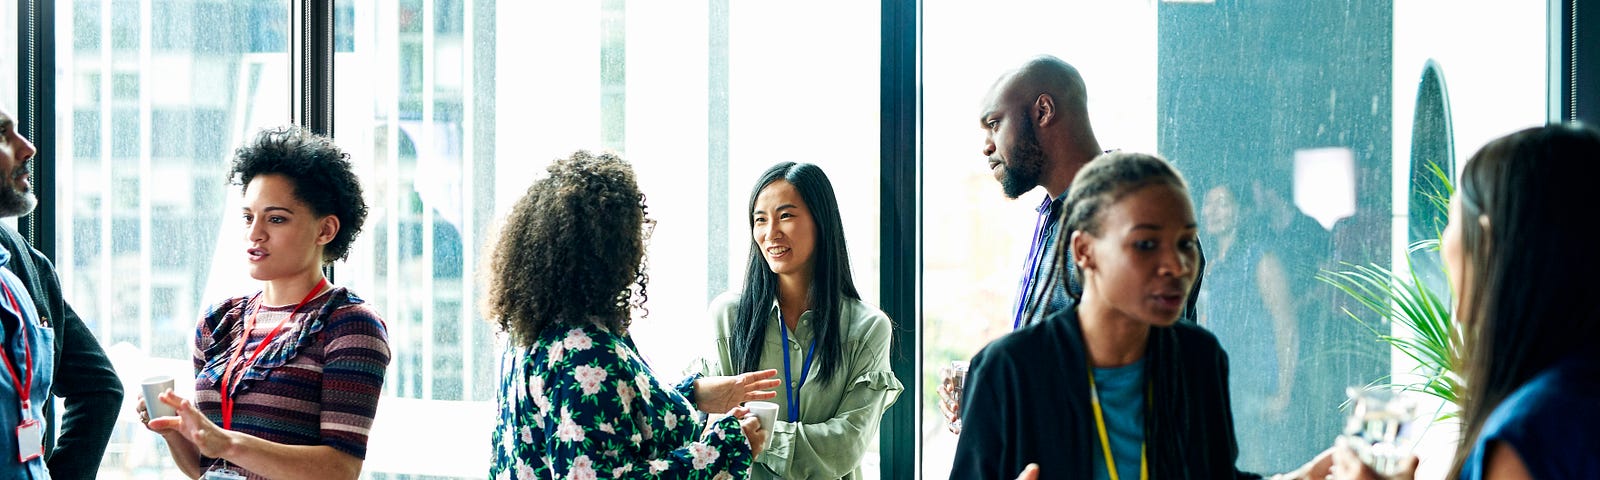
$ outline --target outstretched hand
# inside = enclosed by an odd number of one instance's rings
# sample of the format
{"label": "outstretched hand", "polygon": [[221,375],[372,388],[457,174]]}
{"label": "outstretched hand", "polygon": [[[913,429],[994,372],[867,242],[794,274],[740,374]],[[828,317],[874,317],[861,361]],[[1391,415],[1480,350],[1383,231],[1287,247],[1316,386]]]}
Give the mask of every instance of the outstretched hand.
{"label": "outstretched hand", "polygon": [[695,381],[694,403],[697,409],[707,413],[722,413],[739,406],[746,401],[764,400],[776,397],[777,393],[771,390],[782,386],[782,381],[774,378],[777,374],[775,368],[731,376],[707,376]]}
{"label": "outstretched hand", "polygon": [[169,389],[161,394],[159,401],[175,409],[178,416],[169,416],[150,419],[146,425],[149,429],[159,432],[176,432],[195,446],[199,453],[207,457],[222,458],[231,449],[233,442],[232,435],[211,421],[197,409],[193,402],[177,395]]}
{"label": "outstretched hand", "polygon": [[1018,476],[1016,480],[1037,480],[1040,468],[1038,464],[1030,463],[1025,468]]}

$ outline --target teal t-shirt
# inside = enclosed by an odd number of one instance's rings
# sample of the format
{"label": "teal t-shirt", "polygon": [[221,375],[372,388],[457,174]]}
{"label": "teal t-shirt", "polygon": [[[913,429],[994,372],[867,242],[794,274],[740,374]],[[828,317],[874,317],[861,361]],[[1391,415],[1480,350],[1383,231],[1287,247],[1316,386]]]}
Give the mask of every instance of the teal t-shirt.
{"label": "teal t-shirt", "polygon": [[[1109,441],[1120,479],[1125,480],[1138,480],[1140,476],[1141,449],[1144,438],[1144,413],[1145,403],[1144,360],[1142,359],[1129,365],[1112,368],[1093,368],[1094,378],[1106,424]],[[1094,478],[1110,480],[1109,471],[1105,463],[1105,455],[1096,432],[1094,460]]]}

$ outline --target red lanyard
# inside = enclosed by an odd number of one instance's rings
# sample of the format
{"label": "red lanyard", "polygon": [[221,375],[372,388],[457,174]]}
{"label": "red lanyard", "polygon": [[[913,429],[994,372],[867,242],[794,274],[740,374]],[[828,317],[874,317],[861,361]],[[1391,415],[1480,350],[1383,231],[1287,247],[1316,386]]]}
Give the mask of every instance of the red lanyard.
{"label": "red lanyard", "polygon": [[253,330],[261,307],[259,303],[244,328],[239,340],[240,344],[234,354],[224,366],[224,373],[220,387],[223,428],[231,431],[231,420],[233,416],[234,402],[231,398],[228,386],[235,371],[241,369],[245,363],[253,365],[259,356],[275,337],[283,326],[309,301],[315,297],[328,283],[324,277],[291,312],[273,328],[261,342],[246,362],[236,364],[246,345],[249,335]]}
{"label": "red lanyard", "polygon": [[10,287],[0,283],[0,290],[4,290],[6,297],[17,314],[20,330],[19,335],[21,339],[26,362],[23,366],[23,375],[19,376],[16,368],[8,356],[9,345],[0,348],[0,361],[3,361],[17,388],[21,403],[23,414],[27,415],[31,407],[32,366],[33,362],[28,342],[27,320]]}

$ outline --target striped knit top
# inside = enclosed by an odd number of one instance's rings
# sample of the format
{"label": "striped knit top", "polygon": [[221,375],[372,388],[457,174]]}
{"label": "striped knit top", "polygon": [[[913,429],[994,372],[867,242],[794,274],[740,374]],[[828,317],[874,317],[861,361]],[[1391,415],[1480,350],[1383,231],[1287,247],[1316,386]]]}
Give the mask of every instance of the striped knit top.
{"label": "striped knit top", "polygon": [[[390,356],[385,325],[377,313],[344,287],[333,287],[308,302],[288,321],[253,364],[235,373],[229,386],[234,398],[233,430],[286,445],[327,445],[362,460]],[[246,361],[274,327],[295,309],[295,305],[261,307],[262,294],[233,298],[207,309],[197,328],[193,360],[196,370],[196,405],[212,422],[222,426],[220,385],[226,363],[234,356],[248,318],[260,311],[245,341],[240,363]],[[202,457],[201,468],[209,468],[219,461]],[[246,470],[247,478],[262,478]],[[236,464],[228,467],[242,472]]]}

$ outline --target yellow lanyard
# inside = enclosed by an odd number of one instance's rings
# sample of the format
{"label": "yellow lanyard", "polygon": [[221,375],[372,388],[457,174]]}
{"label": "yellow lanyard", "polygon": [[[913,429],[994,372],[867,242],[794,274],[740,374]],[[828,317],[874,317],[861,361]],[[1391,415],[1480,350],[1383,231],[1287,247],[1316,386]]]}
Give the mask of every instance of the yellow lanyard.
{"label": "yellow lanyard", "polygon": [[[1103,413],[1098,394],[1098,390],[1095,384],[1092,366],[1088,368],[1089,383],[1091,391],[1091,403],[1097,426],[1099,438],[1103,449],[1110,480],[1120,480],[1118,471],[1113,457]],[[1140,480],[1149,480],[1146,445],[1147,442],[1141,441]],[[1149,404],[1152,398],[1151,388],[1147,380],[1147,409],[1151,407]]]}

